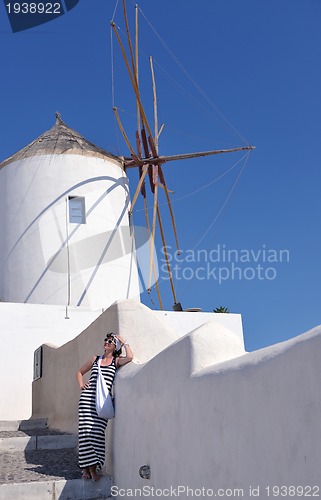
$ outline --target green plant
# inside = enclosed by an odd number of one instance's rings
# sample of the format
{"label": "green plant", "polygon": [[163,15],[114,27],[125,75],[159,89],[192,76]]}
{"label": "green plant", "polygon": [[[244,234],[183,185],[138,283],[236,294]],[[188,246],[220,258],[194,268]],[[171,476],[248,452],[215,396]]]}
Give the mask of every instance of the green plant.
{"label": "green plant", "polygon": [[228,313],[230,312],[228,308],[226,307],[220,306],[213,310],[214,313]]}

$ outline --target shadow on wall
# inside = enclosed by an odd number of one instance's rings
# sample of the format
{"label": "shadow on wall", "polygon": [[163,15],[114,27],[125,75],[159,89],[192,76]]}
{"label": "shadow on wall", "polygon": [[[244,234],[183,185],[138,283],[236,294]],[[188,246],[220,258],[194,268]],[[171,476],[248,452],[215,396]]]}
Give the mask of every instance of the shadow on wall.
{"label": "shadow on wall", "polygon": [[[286,342],[229,360],[210,365],[210,354],[204,362],[201,327],[176,342],[130,376],[124,372],[119,374],[117,405],[119,413],[115,426],[114,443],[122,442],[122,446],[116,449],[114,454],[115,486],[126,490],[145,486],[168,491],[181,485],[194,491],[204,488],[211,497],[220,488],[230,492],[239,487],[245,498],[250,497],[250,487],[259,486],[261,498],[269,498],[267,487],[273,485],[318,485],[320,492],[321,436],[321,401],[319,383],[321,375],[319,356],[321,345],[321,327]],[[143,464],[150,465],[151,480],[141,479],[138,472]],[[207,348],[212,351],[211,337],[207,335]]]}
{"label": "shadow on wall", "polygon": [[[78,416],[77,411],[80,392],[76,378],[76,372],[90,357],[103,353],[103,340],[107,332],[112,332],[122,335],[134,348],[136,366],[149,360],[177,339],[178,334],[165,325],[145,306],[133,300],[122,300],[115,303],[92,323],[89,327],[74,339],[58,348],[52,345],[44,344],[42,348],[42,377],[33,382],[32,393],[32,418],[48,418],[48,427],[67,432],[77,433],[78,423]],[[108,472],[112,473],[112,431],[114,422],[110,420],[107,430],[107,445],[106,456]],[[130,364],[120,369],[121,371],[130,372]],[[83,379],[89,378],[89,373]]]}
{"label": "shadow on wall", "polygon": [[[79,394],[79,389],[75,375],[80,366],[93,356],[103,353],[103,340],[107,332],[112,332],[122,335],[127,341],[133,345],[135,357],[134,363],[139,364],[144,363],[159,353],[173,342],[178,339],[179,335],[155,316],[152,311],[145,306],[133,300],[122,300],[116,302],[96,319],[93,323],[74,339],[58,348],[53,345],[44,344],[42,358],[42,378],[33,382],[33,405],[32,418],[46,417],[49,427],[69,432],[77,432],[77,410]],[[122,367],[122,371],[126,371],[129,367]]]}
{"label": "shadow on wall", "polygon": [[[321,370],[319,355],[321,348],[321,326],[286,342],[251,353],[245,353],[242,340],[216,321],[205,323],[183,337],[159,320],[151,310],[137,302],[124,300],[114,304],[74,340],[57,349],[43,345],[43,377],[33,383],[33,417],[47,417],[49,426],[65,431],[77,432],[77,407],[79,392],[75,376],[77,369],[91,356],[101,353],[104,334],[111,331],[121,334],[133,347],[136,360],[118,371],[116,378],[116,417],[107,430],[107,471],[114,475],[115,487],[127,489],[150,487],[163,489],[183,485],[192,489],[203,488],[214,492],[219,488],[225,489],[242,488],[244,498],[249,496],[250,486],[261,485],[260,498],[268,498],[266,486],[286,484],[317,485],[320,480],[321,446],[321,401],[319,385]],[[142,465],[149,465],[151,470],[150,480],[139,477],[139,470]]]}

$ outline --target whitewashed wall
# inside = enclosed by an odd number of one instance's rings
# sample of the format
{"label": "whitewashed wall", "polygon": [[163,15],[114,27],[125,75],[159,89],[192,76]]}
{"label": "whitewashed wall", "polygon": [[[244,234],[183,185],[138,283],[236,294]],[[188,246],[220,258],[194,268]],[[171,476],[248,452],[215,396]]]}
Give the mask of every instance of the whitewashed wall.
{"label": "whitewashed wall", "polygon": [[[128,371],[120,372],[117,383],[117,414],[114,437],[114,472],[115,487],[130,491],[146,487],[161,490],[181,487],[190,489],[189,495],[181,489],[181,499],[192,496],[191,491],[200,491],[203,487],[212,497],[226,491],[224,498],[238,496],[249,498],[254,491],[261,498],[272,498],[272,486],[317,486],[313,491],[320,494],[321,436],[321,401],[320,376],[321,327],[287,342],[216,364],[218,352],[226,352],[227,345],[237,347],[230,334],[223,340],[202,327],[178,341],[139,369],[132,365]],[[144,463],[151,466],[151,480],[142,479],[137,472]]]}
{"label": "whitewashed wall", "polygon": [[[118,373],[130,374],[132,370],[138,369],[143,366],[178,339],[182,334],[169,326],[168,322],[164,323],[155,312],[143,305],[131,300],[122,300],[115,303],[99,317],[84,331],[73,340],[58,348],[51,346],[43,345],[43,378],[33,383],[33,418],[48,417],[49,426],[65,431],[77,432],[77,408],[80,391],[75,376],[76,371],[92,356],[103,352],[103,339],[107,331],[113,331],[122,335],[133,347],[135,355],[134,362],[120,369]],[[192,318],[193,314],[198,314],[198,322],[203,316],[204,329],[220,328],[223,338],[226,333],[227,329],[217,323],[208,323],[209,315],[216,320],[217,314],[199,313],[177,313],[185,328],[186,316]],[[111,448],[114,422],[110,422],[107,431],[107,462],[108,472],[113,472],[113,461]],[[244,352],[243,341],[234,334],[230,334],[235,340],[237,347],[237,352]],[[235,351],[233,342],[232,352],[223,351],[223,359],[233,356]],[[130,406],[132,398],[126,403]],[[175,325],[179,324],[179,320],[176,320]],[[63,386],[63,391],[59,390]]]}
{"label": "whitewashed wall", "polygon": [[215,313],[214,317],[212,312],[205,312],[201,311],[196,313],[192,312],[178,311],[180,312],[168,311],[154,311],[154,314],[166,324],[167,324],[172,328],[179,332],[179,337],[197,328],[206,322],[215,320],[217,323],[221,324],[233,332],[244,343],[243,333],[242,318],[240,314],[228,313]]}
{"label": "whitewashed wall", "polygon": [[[139,283],[132,240],[129,233],[128,209],[130,204],[128,180],[118,161],[89,156],[74,154],[52,154],[28,158],[10,163],[0,169],[0,232],[5,235],[0,244],[0,300],[10,302],[85,306],[93,308],[110,306],[118,298],[139,298]],[[86,210],[86,224],[69,223],[68,196],[85,196]]]}
{"label": "whitewashed wall", "polygon": [[97,318],[101,314],[101,310],[92,310],[85,308],[69,308],[67,317],[65,307],[52,305],[21,304],[9,303],[0,303],[0,339],[1,343],[0,354],[0,402],[0,420],[15,420],[30,419],[32,411],[32,390],[34,355],[34,351],[45,342],[51,343],[58,347],[74,338]]}
{"label": "whitewashed wall", "polygon": [[[47,416],[51,426],[71,431],[77,429],[77,404],[79,393],[75,377],[76,368],[93,354],[99,353],[106,328],[123,334],[134,348],[135,361],[119,370],[116,379],[116,417],[107,427],[107,471],[114,474],[114,493],[121,488],[119,497],[131,498],[135,489],[154,488],[160,497],[166,497],[171,488],[189,488],[189,494],[180,489],[180,499],[198,495],[199,491],[207,491],[209,496],[231,497],[235,496],[269,498],[266,488],[274,486],[320,486],[321,442],[321,401],[319,384],[321,373],[319,358],[321,346],[321,326],[287,342],[251,353],[245,353],[242,339],[214,318],[182,337],[146,307],[133,301],[120,301],[112,306],[74,340],[57,349],[45,346],[44,377],[33,384],[34,417]],[[151,479],[142,479],[137,471],[144,464],[151,466]],[[63,385],[63,392],[54,389]]]}
{"label": "whitewashed wall", "polygon": [[[73,431],[77,430],[76,416],[79,393],[75,375],[80,366],[93,356],[103,353],[103,340],[106,333],[112,331],[123,336],[133,347],[135,357],[134,362],[121,369],[118,373],[126,373],[130,370],[139,369],[147,364],[161,352],[180,338],[182,334],[170,326],[169,322],[164,323],[155,312],[144,305],[132,300],[121,300],[116,302],[105,311],[75,338],[60,346],[54,345],[44,345],[43,378],[33,383],[33,417],[46,416],[49,420],[49,425],[64,430]],[[243,342],[238,335],[240,330],[235,334],[223,325],[216,321],[217,314],[187,313],[176,312],[186,328],[186,319],[185,314],[190,317],[194,314],[203,319],[204,323],[199,329],[215,339],[216,353],[211,348],[206,352],[210,360],[225,360],[245,352]],[[56,387],[64,387],[63,393],[59,392]],[[213,319],[212,323],[208,321],[210,315]],[[200,343],[201,334],[197,334]],[[180,320],[175,320],[176,327]],[[202,340],[202,344],[207,341]]]}

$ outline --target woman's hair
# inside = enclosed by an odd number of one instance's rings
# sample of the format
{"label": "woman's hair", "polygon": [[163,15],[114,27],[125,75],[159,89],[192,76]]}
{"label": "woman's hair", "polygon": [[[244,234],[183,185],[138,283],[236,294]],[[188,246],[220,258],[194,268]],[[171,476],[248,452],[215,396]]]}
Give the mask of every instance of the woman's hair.
{"label": "woman's hair", "polygon": [[113,355],[114,358],[119,357],[122,351],[121,347],[119,350],[114,350]]}

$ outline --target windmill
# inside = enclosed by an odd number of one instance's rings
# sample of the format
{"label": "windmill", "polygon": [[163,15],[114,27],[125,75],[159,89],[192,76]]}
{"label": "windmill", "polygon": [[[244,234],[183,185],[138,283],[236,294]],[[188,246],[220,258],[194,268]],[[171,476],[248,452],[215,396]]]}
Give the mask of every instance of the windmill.
{"label": "windmill", "polygon": [[[116,25],[112,20],[111,25],[112,33],[114,33],[120,47],[136,100],[137,119],[136,144],[134,148],[129,139],[121,120],[117,107],[112,107],[122,135],[129,149],[131,156],[124,158],[124,169],[137,168],[139,173],[139,180],[132,201],[129,216],[131,217],[139,194],[143,195],[146,226],[150,237],[150,248],[149,276],[147,290],[150,295],[153,272],[155,276],[154,247],[156,227],[158,223],[163,246],[167,269],[174,301],[174,310],[181,310],[181,306],[177,299],[166,244],[163,224],[159,204],[159,188],[164,190],[169,210],[175,238],[177,250],[179,252],[178,236],[170,196],[170,191],[167,186],[162,166],[168,162],[240,151],[250,151],[256,148],[251,145],[226,149],[220,149],[167,156],[159,154],[159,138],[164,127],[164,123],[159,127],[158,121],[156,84],[152,57],[149,58],[152,78],[154,119],[154,132],[153,132],[147,117],[143,104],[139,86],[138,29],[138,5],[135,5],[135,43],[132,42],[127,13],[126,0],[122,0],[123,13],[126,31],[127,45],[127,52]],[[146,184],[145,180],[148,175],[150,188],[153,198],[153,205],[152,222],[149,221],[147,200]],[[161,309],[163,308],[157,279],[155,284]]]}

